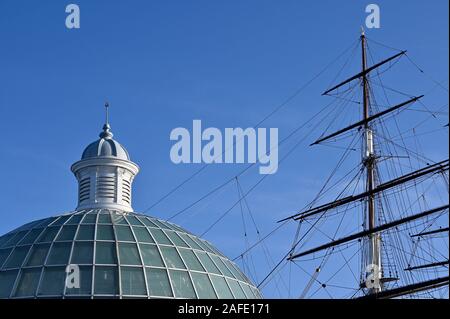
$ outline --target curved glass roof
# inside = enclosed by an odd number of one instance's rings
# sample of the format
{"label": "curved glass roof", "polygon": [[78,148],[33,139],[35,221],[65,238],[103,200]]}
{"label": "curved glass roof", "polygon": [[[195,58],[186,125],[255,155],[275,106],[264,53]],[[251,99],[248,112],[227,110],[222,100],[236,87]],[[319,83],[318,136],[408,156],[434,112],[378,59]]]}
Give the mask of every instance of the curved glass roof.
{"label": "curved glass roof", "polygon": [[[35,221],[18,228],[0,237],[0,298],[252,298],[261,298],[259,291],[239,269],[235,264],[225,257],[212,245],[176,225],[140,214],[100,209],[95,210],[77,211],[70,214]],[[67,280],[74,274],[78,275],[78,281]]]}

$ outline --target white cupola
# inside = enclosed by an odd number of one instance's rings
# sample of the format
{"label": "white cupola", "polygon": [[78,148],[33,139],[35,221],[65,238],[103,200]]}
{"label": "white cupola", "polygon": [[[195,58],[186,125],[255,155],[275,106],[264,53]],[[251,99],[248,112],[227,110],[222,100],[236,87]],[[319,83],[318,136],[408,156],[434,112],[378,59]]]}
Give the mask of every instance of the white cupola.
{"label": "white cupola", "polygon": [[108,120],[108,104],[105,104],[106,110],[106,122],[103,127],[103,131],[99,135],[100,139],[87,146],[82,155],[82,158],[71,166],[71,170],[77,179],[79,184],[78,191],[78,203],[77,210],[86,209],[107,208],[121,210],[128,212],[134,211],[131,205],[132,201],[132,183],[135,176],[139,171],[139,167],[131,161],[128,153],[124,147],[112,138],[113,136]]}

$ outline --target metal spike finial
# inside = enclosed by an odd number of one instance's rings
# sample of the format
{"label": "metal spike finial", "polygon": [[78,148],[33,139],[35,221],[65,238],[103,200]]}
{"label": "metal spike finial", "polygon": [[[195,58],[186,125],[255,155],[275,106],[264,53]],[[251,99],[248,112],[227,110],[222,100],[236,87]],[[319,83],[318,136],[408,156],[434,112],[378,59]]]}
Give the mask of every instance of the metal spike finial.
{"label": "metal spike finial", "polygon": [[103,127],[103,132],[101,132],[99,136],[102,138],[112,138],[113,136],[112,132],[110,131],[109,116],[109,102],[105,102],[104,106],[105,108],[105,123]]}
{"label": "metal spike finial", "polygon": [[365,36],[365,31],[364,26],[361,26],[361,36]]}
{"label": "metal spike finial", "polygon": [[105,124],[109,125],[109,103],[107,102],[106,101],[104,106],[105,108],[105,116],[106,114]]}

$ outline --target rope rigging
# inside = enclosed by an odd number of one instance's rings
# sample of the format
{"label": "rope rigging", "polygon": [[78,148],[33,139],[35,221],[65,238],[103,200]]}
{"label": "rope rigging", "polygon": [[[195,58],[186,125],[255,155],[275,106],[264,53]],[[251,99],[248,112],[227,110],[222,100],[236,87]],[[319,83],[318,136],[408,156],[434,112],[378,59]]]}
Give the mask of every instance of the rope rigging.
{"label": "rope rigging", "polygon": [[[272,283],[281,297],[283,289],[291,296],[291,280],[296,268],[307,274],[307,280],[299,297],[313,297],[321,291],[333,299],[333,289],[346,290],[345,295],[352,298],[368,292],[362,286],[366,254],[365,239],[326,249],[324,253],[301,261],[315,267],[313,272],[306,271],[297,260],[289,260],[296,252],[304,247],[314,238],[326,238],[333,241],[343,234],[350,234],[362,228],[367,229],[367,208],[362,201],[346,204],[333,212],[326,210],[317,215],[301,219],[294,225],[291,219],[284,219],[265,234],[261,233],[248,202],[249,195],[270,175],[263,175],[244,190],[239,180],[257,163],[251,163],[192,202],[170,215],[166,220],[172,220],[187,212],[234,182],[238,197],[207,226],[200,236],[207,234],[237,208],[241,219],[244,250],[232,260],[242,262],[244,269],[261,289]],[[377,165],[374,170],[374,182],[378,185],[420,168],[420,164],[431,165],[437,163],[426,155],[419,138],[447,130],[449,126],[441,125],[442,116],[448,115],[448,103],[437,108],[429,106],[421,100],[415,106],[394,110],[385,116],[371,120]],[[435,268],[415,271],[402,271],[412,265],[412,260],[432,263],[448,257],[435,242],[438,236],[431,236],[426,240],[412,239],[409,233],[423,231],[442,222],[440,218],[449,211],[383,231],[381,239],[383,271],[387,276],[384,285],[389,288],[399,287],[399,282],[407,285],[437,277],[440,270]],[[357,89],[363,85],[362,80],[344,82],[325,92],[333,100],[293,129],[279,143],[277,147],[285,151],[279,162],[279,167],[287,159],[315,132],[320,129],[319,139],[324,138],[333,127],[340,127],[362,113],[362,93]],[[448,190],[448,174],[444,171],[437,175],[425,176],[411,180],[379,193],[374,196],[378,224],[386,224],[399,218],[408,217],[417,210],[425,210],[433,207],[436,200],[430,201],[430,193],[437,189],[442,179]],[[353,132],[348,131],[319,145],[344,151],[314,198],[298,212],[311,209],[320,201],[329,196],[335,196],[338,188],[336,200],[347,194],[357,194],[367,181],[364,164],[360,163],[355,167],[348,167],[347,161],[359,148],[358,143],[363,140],[364,133],[361,127]],[[449,92],[442,82],[434,80],[405,52],[367,39],[376,44],[397,52],[395,56],[378,63],[381,68],[371,68],[367,75],[367,88],[370,116],[382,112],[392,107],[391,94],[414,99],[415,96],[384,84],[384,74],[406,58],[418,71],[432,81],[433,85],[427,94],[439,88]],[[352,61],[360,43],[359,39],[307,81],[259,121],[254,127],[259,127],[290,103],[337,62],[350,52],[331,83],[335,82]],[[268,239],[285,229],[287,225],[295,226],[294,235],[287,252],[283,253],[280,259],[274,260],[271,249],[267,246]],[[205,164],[143,211],[149,211],[174,194],[206,169],[209,165]],[[268,271],[262,279],[256,268],[254,251],[257,247],[261,249]],[[414,123],[398,122],[397,117],[413,113],[426,113],[426,118]],[[331,282],[337,279],[339,273],[348,272],[348,279],[354,286]],[[332,270],[333,274],[327,274],[328,266],[337,258],[344,263]],[[368,56],[373,66],[377,66],[372,53],[371,46],[367,45]],[[254,229],[255,242],[250,239],[250,227]],[[354,271],[356,263],[361,267],[359,277]],[[427,128],[438,121],[440,128]],[[446,198],[437,192],[440,201],[445,202]],[[287,264],[289,282],[285,283]],[[438,288],[427,293],[433,297],[433,291],[443,291]],[[354,105],[358,106],[359,113],[354,111]],[[375,88],[380,88],[381,94],[376,93]],[[443,244],[448,248],[448,238]],[[362,258],[356,262],[356,256]],[[345,142],[345,146],[338,145]]]}

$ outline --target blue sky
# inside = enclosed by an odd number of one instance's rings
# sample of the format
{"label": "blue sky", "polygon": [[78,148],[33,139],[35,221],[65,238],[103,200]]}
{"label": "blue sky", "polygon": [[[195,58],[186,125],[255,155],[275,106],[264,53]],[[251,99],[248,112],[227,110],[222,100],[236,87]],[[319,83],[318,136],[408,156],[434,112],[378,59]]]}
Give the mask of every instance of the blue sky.
{"label": "blue sky", "polygon": [[[365,7],[370,1],[128,1],[76,0],[81,10],[81,29],[69,31],[65,26],[67,1],[37,1],[1,0],[0,6],[0,117],[2,181],[0,185],[1,216],[0,235],[28,221],[72,210],[76,207],[77,185],[69,167],[79,159],[85,146],[96,139],[103,123],[103,103],[108,100],[111,106],[111,125],[116,138],[126,147],[141,170],[135,181],[133,205],[136,211],[143,211],[199,168],[199,164],[175,165],[170,161],[170,131],[178,126],[190,128],[194,119],[201,119],[204,125],[220,128],[231,127],[250,127],[258,122],[357,39],[366,15]],[[409,55],[427,73],[419,74],[405,58],[388,85],[417,94],[433,90],[425,103],[433,111],[448,102],[448,92],[436,89],[433,80],[443,82],[448,89],[448,0],[428,1],[377,1],[381,9],[381,28],[366,31],[369,38],[396,48],[409,49]],[[339,151],[328,148],[308,149],[312,136],[281,164],[277,174],[269,177],[247,198],[262,234],[273,230],[277,220],[299,209],[312,199],[340,155]],[[326,104],[328,100],[319,94],[330,85],[342,65],[340,61],[266,122],[262,127],[278,127],[281,139]],[[151,215],[166,219],[246,166],[225,164],[210,166],[188,184],[150,211]],[[227,188],[172,221],[200,234],[237,199],[236,185],[231,183]],[[231,257],[237,256],[244,248],[240,213],[236,208],[205,237]],[[436,161],[448,157],[448,130],[423,137],[423,151]],[[291,227],[267,244],[276,261],[281,257],[292,240],[295,227]],[[243,189],[249,189],[260,177],[256,167],[240,179]],[[269,269],[260,254],[255,256],[258,279],[262,279]],[[425,131],[448,124],[448,114],[433,121]],[[379,59],[394,52],[380,46]],[[274,287],[264,290],[266,296],[277,296]],[[293,138],[292,143],[300,139],[306,131]],[[281,157],[290,147],[280,150]],[[351,74],[351,69],[340,77]]]}

